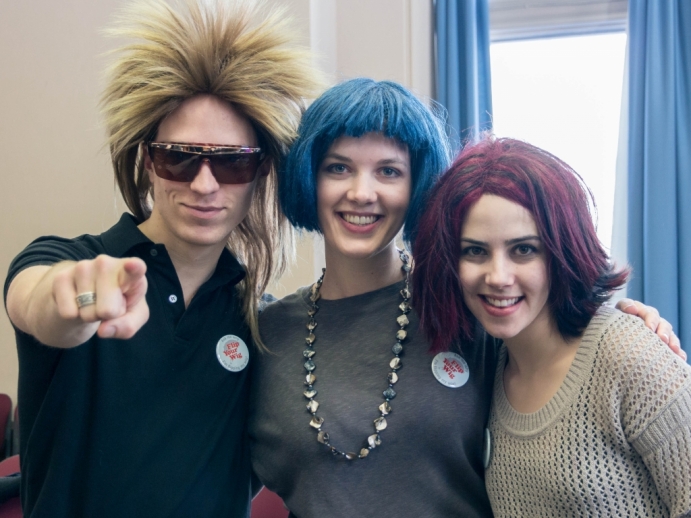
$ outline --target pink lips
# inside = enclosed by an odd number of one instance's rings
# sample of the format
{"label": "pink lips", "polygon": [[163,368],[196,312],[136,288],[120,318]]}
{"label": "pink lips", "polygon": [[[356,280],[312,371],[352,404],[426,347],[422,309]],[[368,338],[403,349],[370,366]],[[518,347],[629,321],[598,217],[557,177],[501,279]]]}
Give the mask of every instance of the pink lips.
{"label": "pink lips", "polygon": [[209,206],[200,206],[186,205],[182,205],[187,208],[190,213],[194,216],[201,219],[211,219],[220,213],[222,209],[217,207]]}
{"label": "pink lips", "polygon": [[[521,304],[525,297],[519,297],[517,302],[509,306],[502,307],[498,307],[491,304],[486,299],[484,295],[478,295],[484,309],[489,315],[497,317],[504,317],[512,314],[518,310]],[[500,300],[503,299],[512,299],[517,297],[491,297],[491,298]]]}
{"label": "pink lips", "polygon": [[371,232],[378,224],[382,219],[379,215],[371,214],[365,214],[347,213],[354,215],[363,217],[376,216],[378,217],[371,223],[366,225],[360,225],[348,222],[343,216],[344,213],[340,212],[339,211],[338,215],[341,222],[346,229],[350,232],[360,234],[366,234]]}

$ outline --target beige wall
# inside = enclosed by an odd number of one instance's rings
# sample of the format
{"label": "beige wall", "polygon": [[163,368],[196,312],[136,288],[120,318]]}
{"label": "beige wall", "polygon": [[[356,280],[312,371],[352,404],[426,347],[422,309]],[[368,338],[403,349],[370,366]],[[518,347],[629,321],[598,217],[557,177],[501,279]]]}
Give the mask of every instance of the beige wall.
{"label": "beige wall", "polygon": [[[85,233],[99,233],[111,226],[123,210],[123,204],[116,193],[96,104],[103,85],[101,72],[105,62],[103,55],[115,42],[103,37],[100,31],[124,0],[34,0],[24,2],[0,1],[0,136],[0,153],[4,178],[0,191],[1,225],[0,269],[3,279],[12,258],[35,237],[49,233],[70,237]],[[430,0],[272,0],[288,6],[307,42],[320,53],[319,64],[335,81],[358,76],[397,80],[425,96],[430,96]],[[298,262],[271,291],[280,297],[314,280],[314,273],[322,261],[318,246],[315,252],[310,236],[305,236],[298,251]],[[0,392],[8,393],[16,402],[17,362],[13,331],[3,311],[0,317]]]}

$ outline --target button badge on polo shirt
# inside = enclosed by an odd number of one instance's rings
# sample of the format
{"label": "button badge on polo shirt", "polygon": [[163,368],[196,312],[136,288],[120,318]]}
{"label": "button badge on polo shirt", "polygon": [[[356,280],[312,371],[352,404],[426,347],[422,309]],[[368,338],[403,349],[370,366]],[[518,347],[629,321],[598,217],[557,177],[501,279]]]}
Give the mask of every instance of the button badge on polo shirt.
{"label": "button badge on polo shirt", "polygon": [[441,384],[451,388],[458,388],[464,385],[469,380],[469,368],[467,363],[462,356],[453,352],[440,352],[432,359],[432,371],[435,377]]}
{"label": "button badge on polo shirt", "polygon": [[227,370],[233,372],[238,372],[243,370],[247,365],[249,361],[249,351],[247,345],[240,337],[233,335],[225,335],[217,342],[216,353],[219,363]]}

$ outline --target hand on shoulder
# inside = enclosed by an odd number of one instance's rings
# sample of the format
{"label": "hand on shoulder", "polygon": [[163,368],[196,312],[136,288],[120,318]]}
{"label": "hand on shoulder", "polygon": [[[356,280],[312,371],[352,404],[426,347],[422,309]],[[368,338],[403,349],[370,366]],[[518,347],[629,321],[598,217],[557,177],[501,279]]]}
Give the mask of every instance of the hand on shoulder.
{"label": "hand on shoulder", "polygon": [[672,326],[668,321],[661,317],[657,309],[653,307],[631,299],[625,298],[619,300],[615,307],[625,313],[641,318],[649,329],[658,335],[659,338],[678,356],[686,361],[687,357],[686,353],[681,349],[680,340],[674,332]]}

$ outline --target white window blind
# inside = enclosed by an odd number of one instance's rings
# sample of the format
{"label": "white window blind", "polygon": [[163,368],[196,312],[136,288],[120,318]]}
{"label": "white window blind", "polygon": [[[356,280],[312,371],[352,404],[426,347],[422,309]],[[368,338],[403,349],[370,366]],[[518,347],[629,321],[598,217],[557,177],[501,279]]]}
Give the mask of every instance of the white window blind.
{"label": "white window blind", "polygon": [[626,28],[628,0],[489,0],[490,18],[490,38],[492,42],[587,34],[594,33],[624,31]]}

